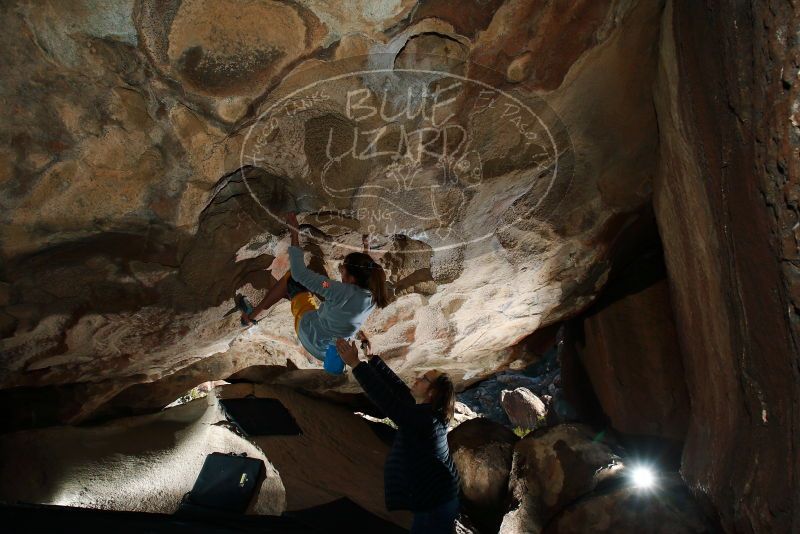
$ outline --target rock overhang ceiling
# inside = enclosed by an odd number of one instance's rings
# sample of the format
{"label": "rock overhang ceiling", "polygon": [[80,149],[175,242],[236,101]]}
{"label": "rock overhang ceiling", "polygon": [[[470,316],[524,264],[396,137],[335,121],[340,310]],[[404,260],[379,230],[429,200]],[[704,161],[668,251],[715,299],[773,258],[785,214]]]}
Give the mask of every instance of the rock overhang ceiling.
{"label": "rock overhang ceiling", "polygon": [[121,2],[111,9],[90,2],[36,6],[23,2],[6,6],[5,91],[15,112],[4,117],[3,182],[3,359],[0,383],[4,388],[82,384],[101,389],[97,405],[129,387],[200,367],[205,358],[234,362],[219,373],[232,373],[250,365],[318,367],[297,345],[286,304],[277,306],[258,326],[242,331],[236,318],[221,319],[237,289],[254,298],[285,270],[286,231],[279,216],[287,209],[299,209],[301,222],[311,226],[307,249],[327,262],[328,271],[369,232],[374,250],[398,296],[392,306],[374,313],[366,327],[375,344],[404,375],[429,367],[447,368],[462,383],[527,358],[513,347],[533,331],[582,310],[601,289],[612,265],[614,242],[647,208],[658,140],[652,96],[661,5],[656,2],[580,2],[566,11],[536,2],[506,2],[490,14],[471,5],[457,14],[445,3],[397,3],[359,10],[332,3],[225,2]]}
{"label": "rock overhang ceiling", "polygon": [[[353,383],[330,380],[299,351],[283,305],[257,327],[241,331],[235,318],[221,320],[237,288],[255,297],[284,269],[285,228],[256,202],[276,211],[297,206],[313,234],[308,246],[334,266],[346,243],[357,248],[365,221],[353,207],[375,210],[383,204],[368,204],[362,186],[382,177],[362,161],[337,162],[333,192],[356,188],[359,200],[321,197],[322,187],[299,187],[305,177],[324,175],[328,131],[354,130],[346,111],[299,105],[296,125],[276,132],[265,161],[242,161],[248,131],[295,81],[367,55],[367,68],[463,69],[446,73],[479,79],[495,90],[545,104],[563,126],[571,145],[571,179],[542,211],[500,232],[504,217],[489,218],[474,195],[446,203],[461,232],[490,231],[490,237],[462,250],[445,251],[427,235],[373,229],[374,246],[400,298],[367,325],[378,348],[403,375],[435,365],[451,370],[460,384],[530,358],[517,342],[534,330],[585,310],[610,277],[638,265],[623,260],[636,242],[662,246],[667,280],[605,314],[576,321],[596,327],[586,340],[601,367],[590,378],[610,383],[668,363],[658,381],[598,392],[618,431],[628,408],[637,410],[632,423],[653,423],[665,415],[652,410],[685,385],[690,403],[681,473],[693,491],[717,510],[722,527],[731,531],[796,531],[797,481],[797,325],[796,124],[797,8],[786,2],[595,0],[556,2],[536,0],[341,2],[197,1],[3,2],[0,146],[0,396],[9,407],[8,427],[44,425],[155,410],[202,381],[232,376],[317,389],[353,390]],[[448,167],[459,184],[477,167],[488,198],[499,199],[491,184],[530,185],[533,166],[495,118],[487,130],[473,129],[478,153],[497,156]],[[675,338],[652,336],[652,306],[675,325]],[[386,141],[418,128],[406,119],[387,128]],[[429,182],[442,169],[426,164],[419,172]],[[640,385],[652,402],[649,408],[636,401]],[[346,136],[337,135],[333,146],[343,148]],[[400,199],[419,207],[415,194]],[[467,120],[461,107],[454,119]]]}

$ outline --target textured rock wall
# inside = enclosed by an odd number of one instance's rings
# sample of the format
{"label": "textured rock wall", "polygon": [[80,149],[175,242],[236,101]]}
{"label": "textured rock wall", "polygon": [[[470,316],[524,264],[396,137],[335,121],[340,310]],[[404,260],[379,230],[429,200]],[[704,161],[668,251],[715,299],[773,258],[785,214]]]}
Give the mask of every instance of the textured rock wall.
{"label": "textured rock wall", "polygon": [[[243,332],[236,317],[222,318],[238,288],[256,299],[285,269],[286,228],[269,214],[299,208],[301,222],[313,225],[308,250],[329,273],[365,231],[372,234],[374,254],[387,271],[398,299],[366,324],[376,346],[404,376],[423,368],[442,367],[463,384],[510,365],[524,365],[532,356],[512,348],[534,330],[582,310],[600,290],[614,262],[613,244],[649,203],[658,136],[652,94],[662,2],[626,0],[564,4],[533,0],[490,2],[369,3],[170,0],[107,3],[92,1],[38,3],[21,0],[0,5],[6,28],[0,37],[3,103],[10,112],[0,117],[0,332],[0,389],[18,409],[11,418],[20,426],[81,421],[110,406],[123,410],[141,384],[221,379],[253,364],[318,370],[319,364],[297,345],[286,303],[279,305],[257,326]],[[434,153],[423,136],[437,119],[411,113],[385,123],[361,101],[353,108],[347,96],[357,82],[346,73],[387,69],[393,73],[364,78],[359,90],[393,90],[391,106],[402,106],[406,88],[422,81],[431,93],[439,92],[447,76],[460,76],[473,84],[439,109],[451,112],[448,128],[437,130],[444,152]],[[354,131],[386,131],[385,143],[404,141],[400,160],[369,159],[361,149],[346,158]],[[533,124],[518,113],[520,105],[480,97],[482,89],[533,107],[541,121]],[[358,213],[378,213],[393,201],[413,211],[376,222]],[[321,90],[283,100],[300,86],[325,78],[330,82]],[[286,112],[276,127],[260,116],[282,101]],[[460,239],[445,248],[438,230],[455,230]],[[430,189],[393,191],[413,178]],[[434,187],[443,174],[453,179],[442,192]],[[546,133],[557,142],[553,150],[540,144]],[[377,200],[364,191],[390,192]],[[254,128],[266,124],[272,129],[251,135]],[[353,381],[335,387],[355,392]],[[433,209],[439,222],[424,222]],[[413,68],[430,72],[408,77]]]}
{"label": "textured rock wall", "polygon": [[797,128],[798,7],[790,2],[712,2],[678,1],[669,3],[663,26],[656,100],[661,141],[659,173],[655,182],[654,201],[664,248],[692,412],[683,457],[682,473],[697,495],[705,496],[717,511],[725,530],[740,532],[788,532],[800,529],[798,436],[800,385],[798,373],[797,244],[798,133]]}
{"label": "textured rock wall", "polygon": [[[28,427],[148,410],[197,383],[229,376],[257,365],[268,379],[302,387],[356,392],[353,381],[330,382],[314,376],[320,365],[298,346],[285,303],[276,307],[257,327],[241,331],[236,317],[222,319],[238,289],[256,298],[285,271],[286,228],[268,214],[296,207],[311,230],[310,258],[334,274],[337,260],[368,231],[398,299],[365,325],[378,349],[403,376],[434,366],[449,370],[462,385],[500,369],[525,365],[531,356],[514,347],[534,331],[587,309],[622,256],[619,244],[643,222],[652,200],[663,244],[671,299],[691,409],[681,473],[730,531],[798,531],[800,461],[796,428],[800,425],[798,225],[798,12],[790,0],[736,2],[627,0],[556,2],[537,0],[372,3],[172,0],[43,2],[20,0],[0,5],[5,30],[0,37],[0,93],[5,110],[0,120],[0,388],[11,426]],[[435,120],[420,115],[381,124],[382,112],[353,117],[347,91],[389,87],[397,104],[413,81],[399,74],[415,69],[434,94],[445,79],[468,78],[476,84],[442,107],[462,137],[441,135],[442,152],[431,156],[428,140],[407,135]],[[538,152],[516,111],[481,106],[479,87],[531,104],[550,124],[564,151]],[[357,125],[405,145],[399,161],[375,161],[347,151]],[[398,199],[426,216],[436,210],[440,224],[361,218]],[[408,190],[376,200],[364,192],[416,180],[431,186],[444,172],[458,186],[428,194]],[[254,137],[250,132],[276,103],[286,102],[284,121]],[[334,80],[326,89],[286,100],[300,85],[321,78]],[[442,227],[463,232],[457,247],[442,247]],[[384,73],[358,82],[344,75],[355,70]],[[562,172],[548,184],[540,180],[559,160]],[[466,138],[471,141],[457,159],[448,151]],[[616,403],[631,402],[642,393],[636,388]],[[662,431],[679,434],[678,417]],[[462,237],[482,232],[488,237],[473,242]]]}

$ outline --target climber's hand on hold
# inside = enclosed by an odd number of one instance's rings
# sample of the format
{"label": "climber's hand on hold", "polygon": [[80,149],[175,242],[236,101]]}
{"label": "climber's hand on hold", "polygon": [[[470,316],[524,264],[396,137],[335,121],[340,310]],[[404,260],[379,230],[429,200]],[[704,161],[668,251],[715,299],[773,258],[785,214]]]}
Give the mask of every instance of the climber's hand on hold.
{"label": "climber's hand on hold", "polygon": [[354,341],[349,342],[340,338],[336,340],[336,345],[337,351],[343,362],[352,368],[359,364],[358,350]]}
{"label": "climber's hand on hold", "polygon": [[364,331],[359,331],[356,336],[360,343],[362,349],[367,358],[370,359],[374,356],[371,350],[371,344],[369,340],[363,332]]}
{"label": "climber's hand on hold", "polygon": [[256,317],[263,311],[259,307],[255,307],[249,314],[242,312],[241,315],[242,322],[246,324],[247,326],[251,326],[257,322]]}

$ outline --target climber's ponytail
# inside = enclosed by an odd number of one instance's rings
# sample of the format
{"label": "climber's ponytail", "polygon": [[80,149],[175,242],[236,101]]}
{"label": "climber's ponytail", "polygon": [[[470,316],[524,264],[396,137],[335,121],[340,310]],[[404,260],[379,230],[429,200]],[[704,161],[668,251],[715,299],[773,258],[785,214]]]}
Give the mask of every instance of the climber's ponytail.
{"label": "climber's ponytail", "polygon": [[358,252],[347,254],[344,264],[349,274],[355,278],[358,286],[370,291],[376,306],[382,308],[389,304],[389,300],[386,285],[386,277],[385,272],[382,267],[367,254]]}

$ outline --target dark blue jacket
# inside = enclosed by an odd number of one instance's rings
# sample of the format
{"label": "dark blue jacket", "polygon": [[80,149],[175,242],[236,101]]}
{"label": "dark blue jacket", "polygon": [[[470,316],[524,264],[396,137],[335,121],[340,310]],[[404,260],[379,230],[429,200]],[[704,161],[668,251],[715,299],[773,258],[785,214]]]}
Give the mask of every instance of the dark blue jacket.
{"label": "dark blue jacket", "polygon": [[353,369],[353,373],[370,399],[399,427],[387,460],[384,473],[386,506],[388,510],[398,510],[425,511],[458,497],[460,482],[458,474],[449,451],[446,424],[434,414],[430,404],[417,404],[406,385],[378,356],[374,356],[368,363],[362,362]]}

